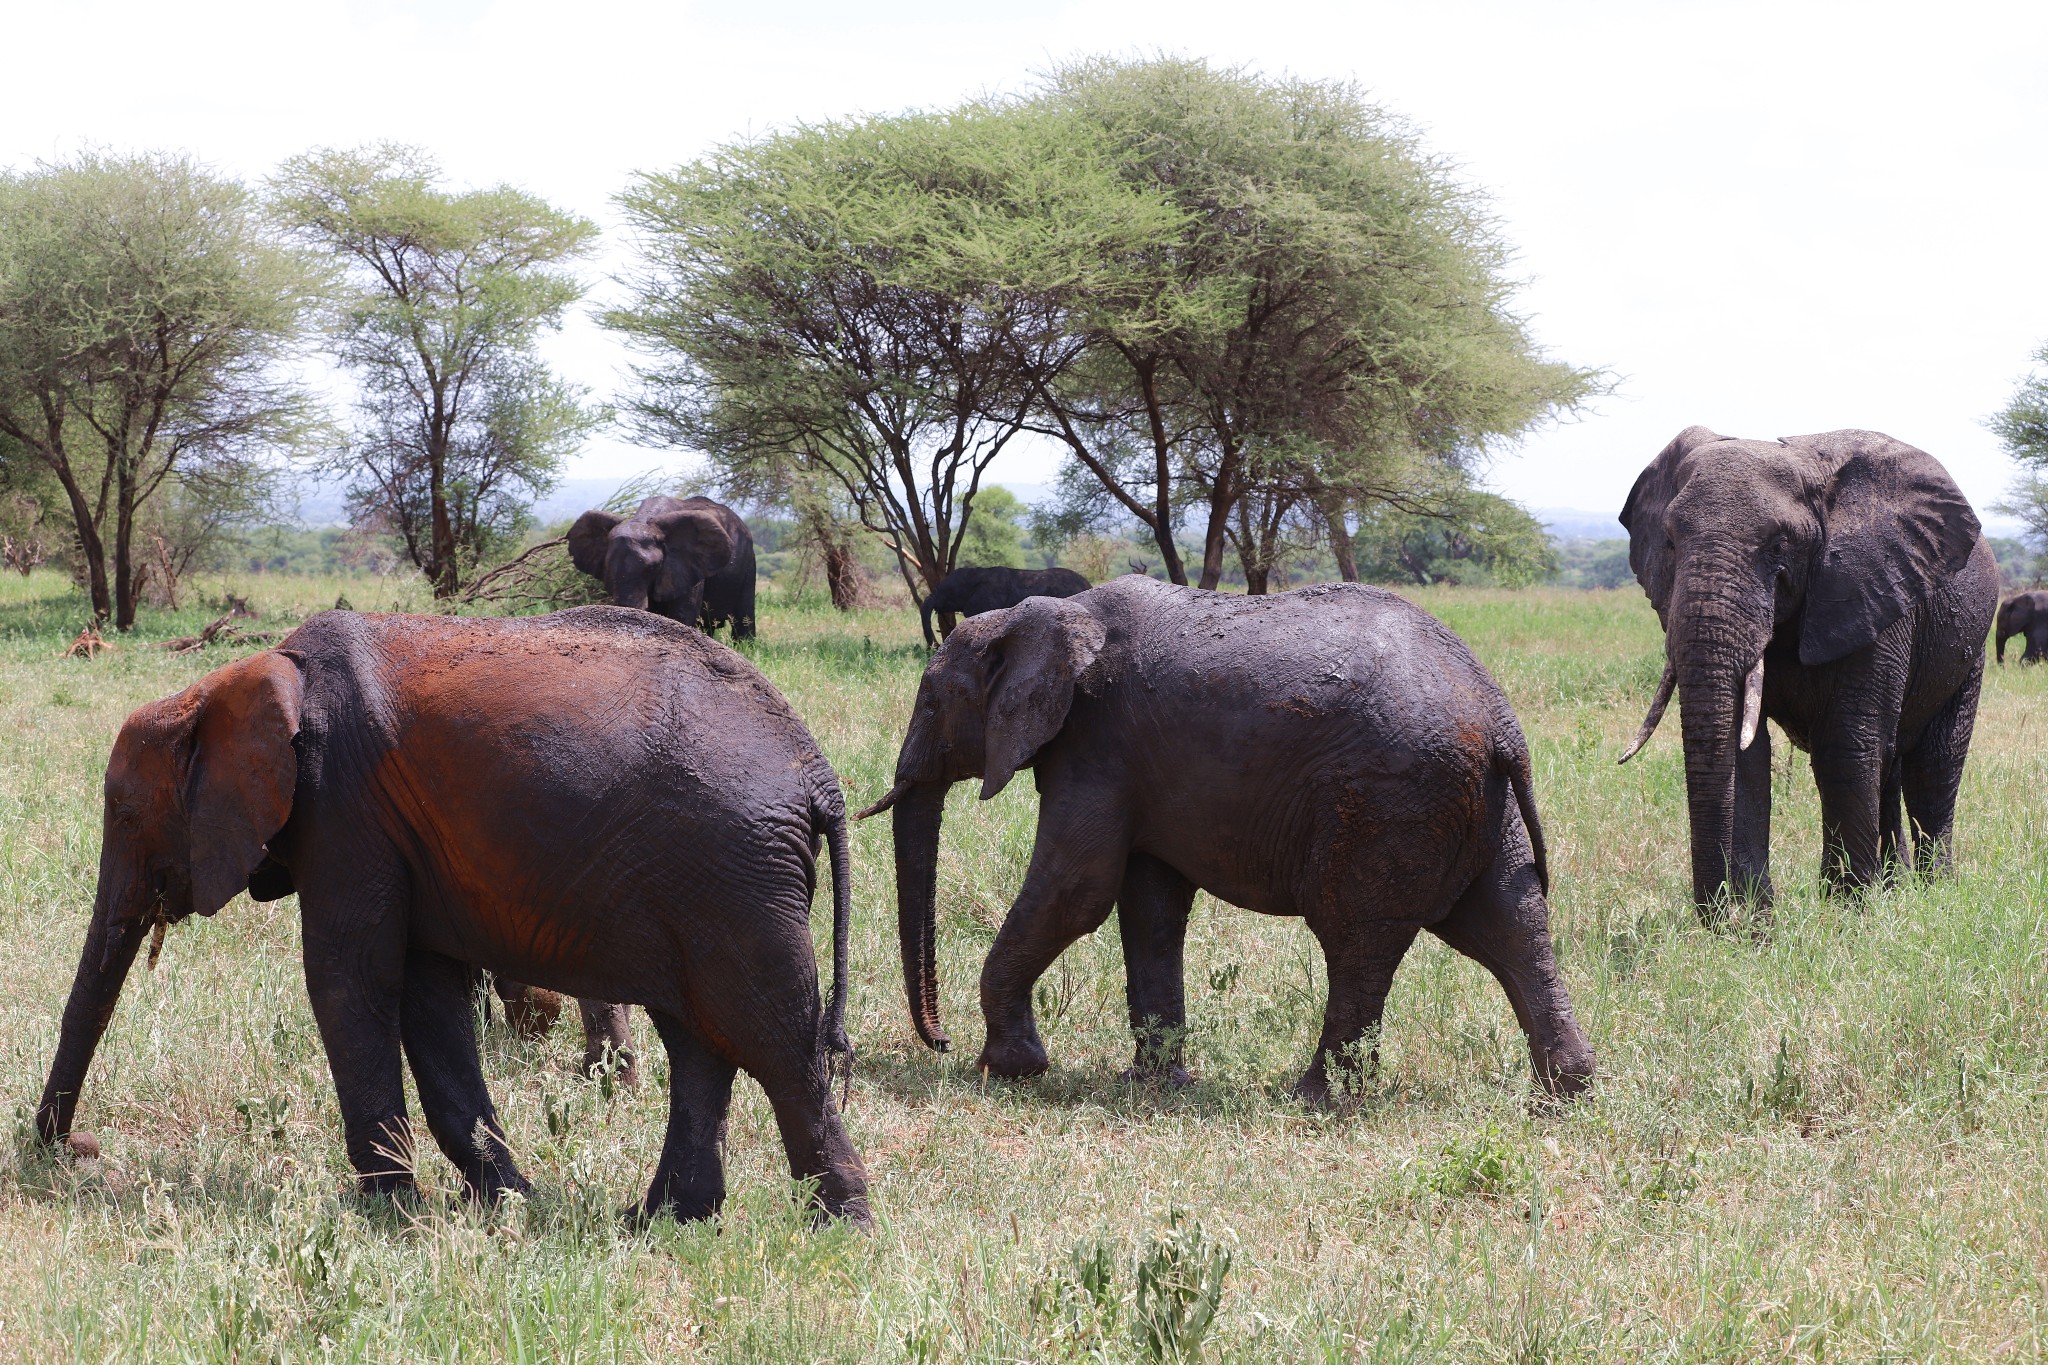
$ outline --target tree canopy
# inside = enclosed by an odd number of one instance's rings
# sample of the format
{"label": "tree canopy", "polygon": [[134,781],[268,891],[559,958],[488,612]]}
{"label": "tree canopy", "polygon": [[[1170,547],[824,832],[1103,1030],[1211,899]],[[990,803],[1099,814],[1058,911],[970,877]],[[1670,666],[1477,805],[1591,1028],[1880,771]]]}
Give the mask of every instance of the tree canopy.
{"label": "tree canopy", "polygon": [[358,423],[332,464],[350,483],[355,514],[393,532],[440,598],[455,596],[481,556],[522,527],[532,497],[551,489],[564,459],[601,419],[579,388],[555,377],[535,354],[540,336],[556,329],[585,288],[570,267],[595,246],[596,225],[508,185],[463,192],[441,187],[438,167],[418,148],[384,145],[354,150],[321,150],[287,161],[271,182],[273,208],[295,236],[336,262],[340,279],[325,320],[330,346],[357,383]]}
{"label": "tree canopy", "polygon": [[2021,471],[2006,499],[1997,509],[2023,519],[2037,552],[2048,552],[2048,343],[2044,343],[2032,357],[2037,367],[2022,380],[2009,403],[1986,423],[2012,458],[2021,464]]}
{"label": "tree canopy", "polygon": [[56,481],[76,534],[80,565],[95,613],[125,630],[135,622],[142,514],[156,502],[177,501],[173,517],[214,517],[223,508],[245,509],[282,452],[302,445],[313,427],[310,404],[285,371],[314,295],[315,277],[266,228],[244,188],[180,155],[89,155],[0,177],[0,433]]}

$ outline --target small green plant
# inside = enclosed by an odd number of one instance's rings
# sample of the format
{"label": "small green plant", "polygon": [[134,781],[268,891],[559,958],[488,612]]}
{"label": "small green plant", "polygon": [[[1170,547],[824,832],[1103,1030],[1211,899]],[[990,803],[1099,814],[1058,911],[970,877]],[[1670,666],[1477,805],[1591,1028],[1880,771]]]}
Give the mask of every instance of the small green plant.
{"label": "small green plant", "polygon": [[236,1102],[234,1108],[242,1119],[245,1131],[250,1137],[264,1136],[275,1142],[282,1141],[286,1134],[286,1122],[290,1107],[288,1095],[247,1097]]}
{"label": "small green plant", "polygon": [[1087,1359],[1110,1355],[1112,1342],[1125,1339],[1142,1360],[1179,1361],[1194,1358],[1214,1325],[1233,1258],[1231,1249],[1206,1232],[1202,1225],[1175,1209],[1164,1228],[1154,1232],[1131,1260],[1128,1280],[1119,1274],[1119,1258],[1111,1246],[1098,1239],[1080,1244],[1031,1294],[1032,1316],[1052,1323],[1049,1343],[1076,1349]]}
{"label": "small green plant", "polygon": [[1228,993],[1238,984],[1242,971],[1242,965],[1236,962],[1231,962],[1220,968],[1211,968],[1208,973],[1208,981],[1213,992],[1220,994]]}
{"label": "small green plant", "polygon": [[1490,1198],[1505,1198],[1526,1189],[1532,1180],[1526,1159],[1499,1129],[1491,1126],[1469,1137],[1454,1139],[1440,1147],[1433,1161],[1423,1169],[1419,1180],[1425,1192],[1447,1198],[1459,1198],[1472,1195]]}
{"label": "small green plant", "polygon": [[1773,1117],[1778,1119],[1805,1118],[1810,1115],[1808,1087],[1803,1075],[1791,1058],[1789,1050],[1789,1034],[1781,1031],[1778,1047],[1771,1061],[1769,1074],[1760,1084],[1755,1076],[1744,1076],[1744,1107],[1752,1117]]}

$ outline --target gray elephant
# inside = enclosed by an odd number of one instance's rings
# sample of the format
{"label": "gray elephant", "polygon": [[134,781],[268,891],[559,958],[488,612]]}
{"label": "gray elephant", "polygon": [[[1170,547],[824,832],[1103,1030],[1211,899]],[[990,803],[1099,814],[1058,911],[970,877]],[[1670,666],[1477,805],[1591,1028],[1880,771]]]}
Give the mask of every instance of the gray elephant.
{"label": "gray elephant", "polygon": [[1575,1021],[1549,938],[1546,867],[1524,739],[1500,689],[1453,633],[1397,595],[1339,584],[1256,598],[1221,595],[1129,576],[1067,599],[1037,598],[963,623],[933,657],[923,676],[889,793],[863,816],[893,806],[901,946],[913,1024],[930,1047],[949,1048],[936,1008],[935,879],[943,802],[952,783],[978,777],[985,800],[1030,766],[1041,798],[1035,847],[1024,884],[987,957],[979,990],[988,1033],[979,1064],[995,1076],[1028,1077],[1049,1064],[1032,1015],[1032,984],[1071,942],[1119,914],[1130,1019],[1138,1041],[1134,1074],[1182,1082],[1183,942],[1196,889],[1260,913],[1303,917],[1325,951],[1330,991],[1321,1040],[1296,1092],[1313,1102],[1325,1099],[1377,1025],[1398,963],[1423,928],[1479,962],[1501,981],[1529,1043],[1536,1082],[1553,1095],[1577,1092],[1593,1073],[1593,1054]]}
{"label": "gray elephant", "polygon": [[2021,657],[2022,664],[2048,661],[2048,592],[2033,591],[2016,594],[2001,605],[1996,618],[1996,648],[1998,663],[2004,664],[2006,643],[2014,635],[2024,635],[2025,648]]}
{"label": "gray elephant", "polygon": [[753,539],[744,521],[727,506],[706,498],[656,496],[645,499],[630,519],[602,510],[587,511],[572,525],[567,537],[571,560],[581,572],[602,580],[614,604],[650,611],[710,632],[729,622],[734,640],[751,639],[755,633],[756,560]]}
{"label": "gray elephant", "polygon": [[1770,904],[1771,719],[1809,755],[1823,810],[1823,882],[1832,890],[1867,886],[1900,854],[1903,803],[1918,865],[1931,873],[1950,863],[1955,802],[1976,713],[1987,631],[1997,598],[1997,567],[1967,500],[1934,457],[1883,434],[1855,429],[1770,441],[1730,439],[1694,425],[1661,451],[1635,483],[1619,518],[1630,535],[1630,563],[1665,628],[1666,664],[1650,711],[1623,762],[1648,741],[1675,689],[1680,697],[1695,902],[1705,918],[1717,915],[1727,892]]}
{"label": "gray elephant", "polygon": [[1091,588],[1088,579],[1073,570],[1062,568],[1032,570],[998,566],[962,566],[951,571],[920,605],[923,631],[928,648],[938,645],[932,628],[932,615],[971,617],[991,611],[1009,608],[1032,596],[1066,598]]}

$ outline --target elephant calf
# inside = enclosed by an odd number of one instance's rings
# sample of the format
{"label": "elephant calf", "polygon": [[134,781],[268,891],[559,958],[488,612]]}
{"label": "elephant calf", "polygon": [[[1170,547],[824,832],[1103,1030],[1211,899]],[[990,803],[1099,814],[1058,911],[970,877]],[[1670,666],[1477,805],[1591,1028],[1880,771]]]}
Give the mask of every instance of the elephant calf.
{"label": "elephant calf", "polygon": [[1063,568],[1028,570],[998,566],[954,568],[920,605],[924,637],[929,648],[938,645],[932,626],[933,613],[970,617],[1014,606],[1030,597],[1066,598],[1090,589],[1089,581],[1077,572]]}
{"label": "elephant calf", "polygon": [[[842,1050],[850,892],[843,804],[836,777],[787,703],[747,661],[701,634],[644,612],[592,606],[544,617],[492,620],[321,613],[272,650],[230,664],[128,718],[110,757],[96,904],[35,1125],[45,1144],[67,1137],[88,1067],[140,946],[158,924],[214,913],[245,886],[260,901],[298,891],[307,986],[338,1094],[348,1155],[366,1192],[402,1192],[414,1181],[401,1058],[410,1063],[431,1134],[478,1198],[525,1188],[483,1080],[474,1030],[472,966],[565,993],[645,1005],[669,1052],[671,1105],[667,1135],[643,1211],[705,1216],[724,1198],[721,1145],[735,1069],[745,1067],[771,1100],[794,1176],[815,1179],[824,1211],[866,1220],[865,1174],[832,1101],[827,1053]],[[829,845],[833,876],[835,981],[830,1009],[821,1010],[809,919],[819,841]]]}
{"label": "elephant calf", "polygon": [[1996,652],[1999,665],[2004,663],[2006,642],[2014,635],[2024,635],[2025,647],[2020,660],[2024,664],[2048,661],[2048,591],[2033,591],[2016,594],[2001,605],[1996,618]]}
{"label": "elephant calf", "polygon": [[1039,1074],[1049,1063],[1032,1015],[1032,985],[1067,946],[1117,912],[1125,951],[1129,1016],[1139,1041],[1134,1072],[1182,1081],[1183,943],[1196,889],[1257,912],[1303,917],[1324,948],[1330,989],[1321,1040],[1297,1093],[1319,1101],[1379,1020],[1398,963],[1423,928],[1482,964],[1502,983],[1528,1040],[1536,1083],[1553,1095],[1578,1092],[1593,1074],[1594,1057],[1574,1017],[1548,935],[1547,874],[1524,737],[1499,687],[1449,629],[1391,592],[1340,584],[1263,597],[1231,597],[1128,576],[1067,599],[1038,598],[961,624],[925,669],[890,792],[863,816],[893,806],[902,951],[912,1020],[928,1046],[951,1046],[938,1021],[935,958],[936,859],[944,800],[951,783],[980,777],[985,800],[1030,766],[1042,801],[1030,870],[982,970],[980,995],[988,1032],[980,1065],[1000,1077]]}

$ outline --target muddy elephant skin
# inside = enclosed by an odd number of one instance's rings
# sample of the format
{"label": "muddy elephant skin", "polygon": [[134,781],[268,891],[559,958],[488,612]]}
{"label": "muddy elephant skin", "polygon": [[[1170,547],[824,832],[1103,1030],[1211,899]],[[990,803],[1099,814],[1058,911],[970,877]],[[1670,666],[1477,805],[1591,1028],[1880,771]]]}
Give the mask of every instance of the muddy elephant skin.
{"label": "muddy elephant skin", "polygon": [[[823,1211],[866,1219],[863,1164],[841,1126],[828,1079],[830,1053],[842,1049],[849,890],[843,807],[836,777],[787,703],[745,659],[702,634],[645,612],[595,606],[541,617],[494,620],[323,612],[273,649],[222,667],[177,695],[140,708],[123,726],[108,766],[98,896],[35,1127],[46,1144],[67,1137],[92,1056],[140,946],[158,922],[214,913],[245,887],[260,900],[298,891],[306,983],[339,1098],[348,1156],[366,1193],[404,1193],[414,1182],[401,1058],[410,1065],[432,1136],[478,1198],[528,1187],[509,1152],[480,1069],[472,992],[474,966],[554,991],[645,1006],[668,1048],[672,1105],[665,1142],[642,1212],[706,1216],[724,1197],[721,1141],[736,1067],[755,1077],[771,1101],[794,1176],[812,1179]],[[821,840],[831,850],[836,976],[830,1007],[822,1009],[809,918]]]}
{"label": "muddy elephant skin", "polygon": [[998,1077],[1032,1076],[1049,1064],[1032,1012],[1032,985],[1067,946],[1118,913],[1138,1075],[1183,1082],[1183,946],[1195,890],[1260,913],[1304,917],[1326,955],[1330,996],[1320,1042],[1297,1092],[1316,1102],[1358,1071],[1399,962],[1422,929],[1485,965],[1503,985],[1528,1041],[1536,1083],[1551,1094],[1573,1094],[1591,1077],[1594,1057],[1573,1015],[1548,934],[1547,877],[1525,741],[1501,691],[1454,633],[1401,598],[1379,589],[1337,584],[1256,598],[1181,588],[1132,575],[1067,599],[1038,598],[962,623],[926,667],[889,793],[868,812],[893,806],[901,944],[913,1024],[930,1047],[950,1046],[938,1019],[935,955],[936,866],[943,804],[951,783],[977,777],[985,800],[1030,766],[1041,798],[1034,853],[1022,888],[986,960],[979,988],[988,1033],[979,1064]]}
{"label": "muddy elephant skin", "polygon": [[1810,758],[1822,810],[1822,879],[1830,892],[1866,887],[1899,861],[1909,822],[1915,863],[1929,873],[1949,867],[1957,793],[1974,724],[1987,636],[1997,598],[1997,566],[1968,501],[1933,456],[1881,433],[1853,429],[1770,441],[1729,439],[1697,425],[1679,434],[1640,475],[1619,518],[1630,534],[1630,563],[1665,628],[1666,663],[1655,701],[1624,761],[1647,741],[1675,689],[1680,700],[1695,903],[1704,919],[1718,919],[1733,897],[1767,908],[1774,892],[1769,868],[1772,745],[1767,719]]}

